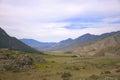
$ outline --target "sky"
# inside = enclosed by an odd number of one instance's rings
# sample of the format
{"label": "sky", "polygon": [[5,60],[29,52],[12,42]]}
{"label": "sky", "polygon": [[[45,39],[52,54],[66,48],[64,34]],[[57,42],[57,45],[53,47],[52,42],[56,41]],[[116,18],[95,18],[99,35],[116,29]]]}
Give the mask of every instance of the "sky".
{"label": "sky", "polygon": [[35,39],[39,41],[46,42],[58,42],[62,40],[64,40],[68,38],[76,38],[84,34],[89,33],[98,35],[109,32],[116,31],[120,30],[120,0],[0,0],[0,27],[4,29],[9,35],[17,37],[19,39],[26,38],[31,39]]}

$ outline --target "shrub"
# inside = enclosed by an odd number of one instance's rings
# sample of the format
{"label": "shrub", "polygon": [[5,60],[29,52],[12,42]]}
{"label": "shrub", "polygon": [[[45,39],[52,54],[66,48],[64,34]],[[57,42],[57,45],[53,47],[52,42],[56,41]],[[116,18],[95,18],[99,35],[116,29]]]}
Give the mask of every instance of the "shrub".
{"label": "shrub", "polygon": [[70,57],[79,57],[77,55],[73,55]]}
{"label": "shrub", "polygon": [[62,80],[70,80],[68,79],[72,76],[70,72],[64,72],[61,77],[62,78],[64,79]]}
{"label": "shrub", "polygon": [[51,61],[51,63],[55,63],[55,61]]}
{"label": "shrub", "polygon": [[48,80],[45,78],[43,78],[43,80]]}
{"label": "shrub", "polygon": [[6,71],[11,71],[16,72],[20,72],[20,69],[16,67],[10,66],[12,65],[5,65],[4,68]]}
{"label": "shrub", "polygon": [[80,70],[80,68],[76,66],[71,66],[73,67],[66,67],[63,69],[70,70]]}
{"label": "shrub", "polygon": [[5,65],[4,68],[6,71],[12,71],[13,69],[13,67],[9,65]]}
{"label": "shrub", "polygon": [[120,72],[120,69],[117,69],[116,72]]}
{"label": "shrub", "polygon": [[109,71],[105,71],[101,72],[101,74],[111,74],[111,72]]}
{"label": "shrub", "polygon": [[21,72],[21,70],[19,68],[15,67],[13,68],[13,72]]}
{"label": "shrub", "polygon": [[97,80],[99,77],[96,75],[92,75],[91,74],[90,79]]}
{"label": "shrub", "polygon": [[80,70],[80,68],[75,66],[73,66],[73,69],[76,70]]}

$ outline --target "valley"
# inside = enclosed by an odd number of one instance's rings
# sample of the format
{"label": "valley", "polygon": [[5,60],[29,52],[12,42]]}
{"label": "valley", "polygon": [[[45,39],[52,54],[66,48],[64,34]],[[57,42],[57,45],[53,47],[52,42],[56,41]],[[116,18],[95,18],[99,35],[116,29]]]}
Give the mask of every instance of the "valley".
{"label": "valley", "polygon": [[120,0],[0,0],[0,80],[120,80]]}
{"label": "valley", "polygon": [[25,39],[19,40],[16,38],[9,36],[4,30],[0,28],[0,80],[120,80],[120,33],[119,31],[115,32],[107,33],[100,35],[96,35],[86,34],[75,39],[74,40],[69,38],[69,39],[61,41],[57,43],[52,42],[48,43],[44,42],[44,43],[34,40],[30,39]]}
{"label": "valley", "polygon": [[[39,54],[33,54],[29,53],[29,54],[18,52],[19,56],[24,54],[29,56],[36,57],[36,56],[44,59],[46,61],[41,63],[37,62],[33,62],[30,66],[32,67],[24,68],[23,68],[19,70],[15,70],[11,69],[12,68],[2,71],[0,71],[0,80],[34,80],[68,80],[107,80],[107,78],[109,78],[113,80],[119,80],[120,78],[120,57],[118,56],[114,57],[116,56],[110,57],[110,56],[92,57],[77,57],[73,55],[75,54],[67,54],[60,52],[47,52],[47,53],[43,55]],[[15,55],[14,51],[7,51],[3,50],[2,52],[6,53],[6,52],[10,54],[14,54]]]}

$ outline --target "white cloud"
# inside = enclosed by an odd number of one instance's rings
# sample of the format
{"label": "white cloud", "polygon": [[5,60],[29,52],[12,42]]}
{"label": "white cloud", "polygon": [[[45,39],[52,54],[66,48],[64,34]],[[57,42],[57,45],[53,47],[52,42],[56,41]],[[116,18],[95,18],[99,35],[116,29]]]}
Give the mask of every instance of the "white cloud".
{"label": "white cloud", "polygon": [[[0,26],[6,30],[10,35],[15,36],[18,38],[31,38],[36,39],[42,41],[58,41],[71,37],[71,38],[75,38],[81,35],[86,33],[101,34],[101,33],[113,31],[120,30],[120,25],[119,23],[115,24],[108,24],[111,22],[120,21],[120,0],[76,0],[32,0],[0,0]],[[91,16],[93,17],[96,16],[100,18],[102,17],[101,21],[100,22],[77,22],[78,23],[74,22],[64,21],[67,19],[71,19],[79,17],[89,17],[87,16]],[[69,26],[73,24],[82,24],[89,24],[91,25],[86,25],[84,26],[88,28],[80,29],[71,29],[65,28],[65,26]],[[91,21],[92,21],[92,19],[91,17]],[[75,26],[70,26],[73,27]]]}
{"label": "white cloud", "polygon": [[118,17],[111,17],[103,19],[103,22],[112,23],[116,22],[120,22],[120,16]]}
{"label": "white cloud", "polygon": [[2,0],[0,4],[0,11],[1,11],[0,15],[7,16],[24,17],[22,18],[32,19],[30,18],[34,19],[34,17],[37,18],[39,18],[39,20],[44,21],[42,20],[46,21],[48,20],[49,22],[52,18],[53,20],[51,21],[57,20],[64,19],[72,17],[79,15],[93,14],[95,13],[104,15],[104,14],[108,15],[115,14],[113,15],[118,14],[120,13],[120,8],[119,10],[120,6],[120,1],[118,0],[100,0],[102,1],[94,0],[83,0],[85,1],[79,0],[74,0],[76,1],[70,0],[72,1],[58,0],[51,1],[45,0],[36,0],[32,1],[26,0]]}
{"label": "white cloud", "polygon": [[[86,33],[98,34],[98,35],[103,33],[108,32],[120,30],[120,24],[111,24],[95,23],[91,23],[90,27],[89,25],[88,28],[80,29],[67,29],[64,27],[62,26],[67,26],[71,25],[67,23],[66,24],[58,23],[57,24],[51,23],[51,24],[50,26],[50,22],[49,24],[39,24],[43,26],[42,27],[38,26],[34,26],[33,24],[30,28],[29,26],[23,27],[17,26],[19,27],[9,27],[5,26],[3,27],[7,32],[13,36],[16,36],[18,38],[32,38],[37,40],[46,42],[47,41],[49,42],[54,41],[58,41],[69,38],[76,38]],[[56,26],[58,27],[55,27]]]}

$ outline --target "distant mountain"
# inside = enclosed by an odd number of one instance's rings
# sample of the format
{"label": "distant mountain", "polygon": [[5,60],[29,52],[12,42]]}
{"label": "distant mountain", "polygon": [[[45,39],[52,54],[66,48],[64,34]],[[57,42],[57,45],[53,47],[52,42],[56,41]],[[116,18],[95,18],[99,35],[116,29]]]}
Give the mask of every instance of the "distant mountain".
{"label": "distant mountain", "polygon": [[95,42],[103,39],[113,35],[120,32],[120,31],[116,32],[107,33],[100,35],[96,35],[90,34],[88,33],[81,36],[75,39],[70,39],[64,40],[58,43],[47,49],[45,50],[52,51],[71,51],[77,48],[78,47],[85,45],[89,45]]}
{"label": "distant mountain", "polygon": [[45,49],[47,51],[59,51],[65,48],[69,47],[70,43],[71,45],[73,41],[73,39],[69,38],[68,39],[61,41],[50,47]]}
{"label": "distant mountain", "polygon": [[97,56],[108,55],[120,55],[120,45],[119,47],[120,43],[120,31],[115,31],[117,32],[106,33],[99,35],[95,35],[88,33],[81,36],[75,39],[68,38],[68,39],[60,41],[61,42],[55,43],[45,43],[41,42],[31,39],[21,39],[21,41],[30,46],[36,49],[46,51],[56,51],[71,52],[76,53],[82,56],[90,55],[94,56],[93,55]]}
{"label": "distant mountain", "polygon": [[56,44],[57,43],[51,42],[40,42],[36,40],[32,39],[21,39],[19,40],[26,44],[36,49],[41,51],[52,46]]}
{"label": "distant mountain", "polygon": [[9,36],[1,27],[0,29],[0,48],[6,48],[12,50],[17,50],[27,52],[38,52],[36,53],[40,52],[36,50],[25,44],[14,37]]}

